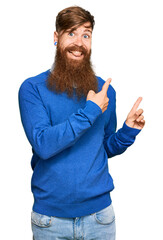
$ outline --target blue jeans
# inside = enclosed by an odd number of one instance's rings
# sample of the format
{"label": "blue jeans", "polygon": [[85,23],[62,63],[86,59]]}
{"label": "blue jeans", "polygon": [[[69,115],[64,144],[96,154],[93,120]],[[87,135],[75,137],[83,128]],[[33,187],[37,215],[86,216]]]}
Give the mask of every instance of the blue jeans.
{"label": "blue jeans", "polygon": [[114,210],[111,203],[111,205],[104,209],[100,211],[90,215],[82,217],[70,218],[51,217],[39,214],[33,211],[31,217],[32,223],[33,239],[36,240],[115,240],[115,217]]}

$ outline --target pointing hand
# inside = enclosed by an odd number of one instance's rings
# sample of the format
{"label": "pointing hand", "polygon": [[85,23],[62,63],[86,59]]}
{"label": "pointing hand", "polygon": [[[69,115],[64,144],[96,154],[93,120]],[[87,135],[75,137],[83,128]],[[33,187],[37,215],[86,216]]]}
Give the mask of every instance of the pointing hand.
{"label": "pointing hand", "polygon": [[145,123],[144,116],[141,114],[143,114],[143,110],[141,109],[137,110],[137,109],[139,105],[142,100],[142,99],[143,98],[139,97],[133,106],[127,117],[126,121],[126,125],[132,128],[140,129],[140,130],[144,127]]}
{"label": "pointing hand", "polygon": [[109,86],[112,79],[110,78],[108,79],[107,79],[103,86],[101,91],[96,94],[93,90],[90,90],[88,93],[87,97],[87,101],[90,100],[98,105],[102,110],[103,113],[107,108],[108,106],[109,98],[107,96],[107,91]]}

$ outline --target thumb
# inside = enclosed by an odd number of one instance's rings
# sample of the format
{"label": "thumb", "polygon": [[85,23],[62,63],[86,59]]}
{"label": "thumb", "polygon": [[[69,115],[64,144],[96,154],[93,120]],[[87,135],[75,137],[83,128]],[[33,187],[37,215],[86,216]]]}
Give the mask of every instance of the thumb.
{"label": "thumb", "polygon": [[87,95],[87,100],[90,100],[96,93],[92,90],[90,90]]}
{"label": "thumb", "polygon": [[108,89],[108,88],[112,80],[111,78],[108,78],[105,82],[102,88],[102,92],[103,90],[106,94]]}

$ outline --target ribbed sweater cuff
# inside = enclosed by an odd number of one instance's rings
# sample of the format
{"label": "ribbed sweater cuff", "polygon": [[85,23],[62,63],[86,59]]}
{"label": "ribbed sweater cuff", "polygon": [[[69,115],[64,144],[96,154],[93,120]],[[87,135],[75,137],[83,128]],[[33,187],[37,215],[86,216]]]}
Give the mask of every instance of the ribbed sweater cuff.
{"label": "ribbed sweater cuff", "polygon": [[86,103],[86,105],[84,109],[84,113],[87,117],[89,120],[91,124],[92,125],[98,116],[102,114],[102,111],[100,107],[95,103],[90,100],[89,99]]}
{"label": "ribbed sweater cuff", "polygon": [[140,130],[136,128],[132,128],[128,126],[127,125],[124,121],[123,127],[119,130],[119,136],[121,140],[121,141],[126,142],[128,142],[130,140],[134,140],[136,136],[140,133],[141,130]]}

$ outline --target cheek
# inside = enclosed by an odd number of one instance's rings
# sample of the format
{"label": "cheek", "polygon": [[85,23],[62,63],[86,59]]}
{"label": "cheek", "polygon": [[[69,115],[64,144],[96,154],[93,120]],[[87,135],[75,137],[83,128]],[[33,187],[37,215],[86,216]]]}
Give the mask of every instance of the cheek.
{"label": "cheek", "polygon": [[89,52],[91,49],[91,41],[85,41],[84,40],[83,45],[85,45],[85,46]]}
{"label": "cheek", "polygon": [[71,44],[71,40],[66,38],[67,37],[62,36],[59,40],[58,38],[58,42],[60,46],[64,49],[65,48],[70,44]]}
{"label": "cheek", "polygon": [[85,46],[88,52],[92,51],[91,50],[91,46],[92,45],[89,44],[85,45]]}
{"label": "cheek", "polygon": [[69,46],[73,44],[74,43],[70,40],[66,40],[62,42],[61,41],[61,45],[63,48],[64,49]]}

